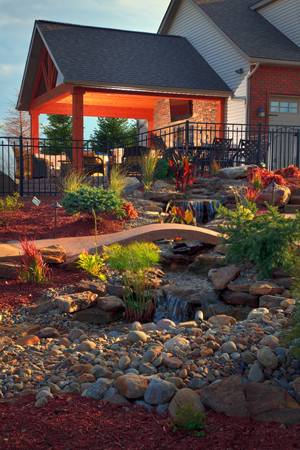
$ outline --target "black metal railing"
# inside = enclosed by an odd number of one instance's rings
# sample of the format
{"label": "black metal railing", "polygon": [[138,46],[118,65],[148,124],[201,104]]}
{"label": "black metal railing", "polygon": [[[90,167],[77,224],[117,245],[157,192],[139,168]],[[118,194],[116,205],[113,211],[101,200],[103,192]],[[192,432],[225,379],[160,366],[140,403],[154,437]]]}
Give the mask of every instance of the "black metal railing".
{"label": "black metal railing", "polygon": [[174,152],[182,153],[190,158],[196,164],[196,175],[205,176],[212,173],[214,164],[223,167],[230,167],[245,164],[265,164],[270,171],[293,164],[300,167],[300,127],[233,124],[203,123],[186,121],[124,138],[109,140],[103,142],[87,140],[81,141],[54,139],[15,137],[0,137],[0,197],[9,194],[16,190],[22,195],[60,195],[59,183],[71,170],[78,170],[89,177],[92,185],[105,185],[109,176],[112,164],[120,164],[127,175],[141,177],[141,169],[140,165],[143,154],[152,150],[158,153],[159,158],[170,158]]}

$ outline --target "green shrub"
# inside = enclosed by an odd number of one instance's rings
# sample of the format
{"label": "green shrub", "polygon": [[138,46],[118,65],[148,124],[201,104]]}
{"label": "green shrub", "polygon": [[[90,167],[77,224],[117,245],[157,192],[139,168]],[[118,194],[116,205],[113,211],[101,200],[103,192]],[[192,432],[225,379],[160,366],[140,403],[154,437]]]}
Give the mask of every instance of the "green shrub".
{"label": "green shrub", "polygon": [[281,267],[287,270],[293,265],[293,255],[296,250],[295,241],[299,241],[300,237],[300,213],[297,211],[295,219],[290,219],[279,213],[277,207],[269,206],[266,202],[268,213],[257,215],[258,210],[255,204],[245,199],[245,206],[238,202],[236,211],[229,210],[223,206],[215,206],[218,216],[222,216],[230,221],[224,225],[219,225],[219,229],[222,234],[221,240],[223,245],[229,244],[229,251],[227,259],[232,262],[241,262],[245,261],[255,263],[259,270],[259,278],[269,278],[275,269]]}
{"label": "green shrub", "polygon": [[194,411],[192,403],[187,405],[186,407],[179,405],[179,409],[176,412],[176,416],[173,421],[169,420],[168,421],[173,428],[173,432],[176,433],[177,429],[180,428],[189,431],[195,431],[195,436],[205,436],[205,432],[203,431],[203,427],[205,427],[205,422],[206,418],[205,414],[198,412]]}
{"label": "green shrub", "polygon": [[149,270],[160,261],[159,249],[156,245],[150,242],[135,242],[127,246],[122,246],[119,244],[114,244],[106,248],[105,253],[105,257],[109,265],[121,273],[126,292],[125,308],[127,321],[131,322],[135,321],[146,322],[152,319],[154,308],[152,300],[151,283],[149,275]]}
{"label": "green shrub", "polygon": [[7,228],[10,223],[12,219],[13,213],[25,205],[21,204],[23,203],[18,202],[19,195],[16,191],[12,196],[7,195],[4,199],[0,199],[0,227]]}
{"label": "green shrub", "polygon": [[90,213],[91,215],[93,210],[97,214],[105,211],[114,213],[117,217],[123,217],[127,214],[122,207],[125,203],[124,199],[120,199],[118,195],[115,191],[105,190],[102,186],[98,187],[82,186],[81,188],[73,192],[67,192],[61,203],[67,213],[71,215]]}
{"label": "green shrub", "polygon": [[169,163],[168,160],[164,159],[159,159],[157,162],[157,164],[154,173],[154,178],[157,180],[162,180],[167,179],[171,180],[174,179],[174,175],[172,171]]}
{"label": "green shrub", "polygon": [[87,179],[86,175],[83,171],[71,170],[65,175],[65,176],[60,179],[58,184],[57,186],[64,195],[69,192],[75,192],[81,188],[83,186],[88,186],[91,182],[91,180]]}

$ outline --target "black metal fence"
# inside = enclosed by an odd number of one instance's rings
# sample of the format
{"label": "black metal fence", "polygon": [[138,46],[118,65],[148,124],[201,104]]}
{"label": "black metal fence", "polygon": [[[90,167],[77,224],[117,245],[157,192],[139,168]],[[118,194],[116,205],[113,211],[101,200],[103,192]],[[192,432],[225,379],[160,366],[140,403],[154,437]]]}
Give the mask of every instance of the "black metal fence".
{"label": "black metal fence", "polygon": [[120,164],[127,175],[141,177],[141,158],[146,152],[153,151],[157,152],[160,158],[169,158],[176,152],[182,153],[195,163],[197,176],[205,176],[213,172],[214,166],[229,167],[245,164],[265,164],[270,171],[293,164],[300,167],[300,127],[233,124],[199,123],[186,121],[181,123],[132,136],[103,142],[95,141],[70,141],[58,139],[38,139],[19,137],[8,137],[0,138],[0,197],[17,191],[22,195],[60,195],[60,182],[73,170],[79,170],[89,178],[92,185],[105,185],[113,164]]}

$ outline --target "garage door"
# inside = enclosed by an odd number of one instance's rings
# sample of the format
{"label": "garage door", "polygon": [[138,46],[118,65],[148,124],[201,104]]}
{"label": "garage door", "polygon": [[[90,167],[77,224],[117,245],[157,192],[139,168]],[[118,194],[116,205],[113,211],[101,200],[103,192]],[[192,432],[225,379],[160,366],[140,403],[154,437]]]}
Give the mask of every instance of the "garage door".
{"label": "garage door", "polygon": [[271,97],[270,102],[270,109],[269,120],[270,128],[269,169],[279,169],[282,167],[286,167],[291,164],[299,165],[298,152],[299,154],[299,144],[300,140],[298,135],[300,130],[300,97]]}

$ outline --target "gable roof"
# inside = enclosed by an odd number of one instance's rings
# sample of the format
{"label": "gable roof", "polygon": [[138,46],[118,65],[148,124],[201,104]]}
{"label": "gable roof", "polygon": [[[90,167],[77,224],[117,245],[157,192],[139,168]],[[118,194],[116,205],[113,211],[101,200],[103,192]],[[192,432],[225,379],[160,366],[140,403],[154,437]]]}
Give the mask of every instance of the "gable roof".
{"label": "gable roof", "polygon": [[19,101],[23,108],[29,108],[30,103],[43,45],[45,45],[64,83],[76,85],[137,90],[203,95],[218,95],[229,96],[231,92],[230,88],[225,83],[193,47],[186,38],[177,36],[167,36],[148,33],[136,32],[44,21],[36,21],[22,84]]}
{"label": "gable roof", "polygon": [[[199,7],[204,15],[216,26],[250,59],[279,60],[283,61],[300,62],[300,48],[269,22],[258,12],[249,8],[259,0],[189,0],[196,8]],[[166,15],[159,30],[166,33],[165,25],[167,20]],[[176,9],[179,0],[172,1]],[[167,13],[171,15],[171,4]]]}

